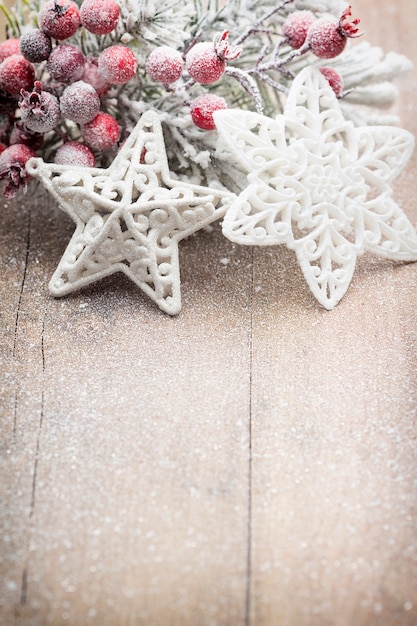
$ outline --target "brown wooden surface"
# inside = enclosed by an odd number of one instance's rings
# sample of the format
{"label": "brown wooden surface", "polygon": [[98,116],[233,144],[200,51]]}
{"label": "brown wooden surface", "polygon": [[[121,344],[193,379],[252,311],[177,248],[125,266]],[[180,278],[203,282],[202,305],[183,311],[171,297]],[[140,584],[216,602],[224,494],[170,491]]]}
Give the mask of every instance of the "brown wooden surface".
{"label": "brown wooden surface", "polygon": [[[348,294],[333,312],[325,312],[312,298],[291,253],[284,248],[252,249],[233,246],[216,229],[211,233],[201,233],[181,244],[183,312],[174,320],[164,315],[126,279],[116,275],[75,295],[57,301],[48,295],[47,283],[73,230],[70,221],[43,197],[1,204],[1,303],[0,622],[1,626],[267,626],[415,626],[417,622],[417,457],[416,428],[417,398],[416,352],[417,264],[397,265],[366,256],[360,262]],[[390,3],[356,0],[354,8],[370,41],[417,59],[416,14],[413,0]],[[401,97],[398,107],[404,128],[417,132],[417,81],[415,73],[400,81]],[[396,187],[396,199],[417,224],[416,154]]]}

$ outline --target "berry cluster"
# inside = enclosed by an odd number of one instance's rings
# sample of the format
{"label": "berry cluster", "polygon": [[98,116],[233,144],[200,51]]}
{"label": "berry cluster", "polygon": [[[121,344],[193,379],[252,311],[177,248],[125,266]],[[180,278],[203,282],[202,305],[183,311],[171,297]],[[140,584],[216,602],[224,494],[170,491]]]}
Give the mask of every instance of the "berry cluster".
{"label": "berry cluster", "polygon": [[95,166],[97,153],[116,147],[120,137],[120,127],[115,116],[101,110],[101,99],[113,85],[122,85],[134,78],[137,68],[136,56],[126,45],[116,44],[106,46],[96,58],[88,58],[79,46],[65,41],[83,29],[95,35],[106,35],[115,30],[121,13],[115,0],[84,0],[80,8],[71,0],[50,0],[41,8],[38,18],[38,27],[27,31],[18,38],[11,38],[0,44],[0,112],[2,116],[0,154],[0,178],[8,178],[5,195],[12,198],[19,186],[28,184],[23,163],[48,142],[58,147],[55,158],[56,162]]}
{"label": "berry cluster", "polygon": [[304,47],[303,51],[311,50],[316,57],[327,59],[336,58],[344,49],[347,42],[347,38],[358,36],[358,29],[359,19],[349,20],[351,13],[351,6],[348,6],[343,12],[339,19],[323,18],[317,19],[312,12],[307,10],[297,11],[289,15],[283,25],[283,33],[289,45],[294,49],[300,49]]}
{"label": "berry cluster", "polygon": [[[348,37],[356,36],[358,20],[350,20],[350,7],[338,18],[322,17],[308,10],[287,10],[294,0],[284,0],[268,9],[230,43],[228,28],[213,28],[206,38],[196,20],[196,30],[178,46],[158,41],[157,37],[146,38],[140,21],[135,22],[131,12],[126,10],[126,0],[83,0],[80,5],[72,0],[47,0],[40,10],[33,28],[23,27],[22,32],[0,44],[0,177],[9,179],[4,194],[11,197],[28,182],[23,163],[37,151],[47,160],[85,166],[94,166],[96,162],[104,163],[106,152],[114,150],[129,131],[138,115],[149,107],[170,111],[186,118],[181,128],[187,128],[188,121],[204,131],[214,131],[213,113],[228,106],[253,106],[262,113],[268,90],[286,94],[294,74],[291,64],[305,54],[312,53],[320,59],[332,59],[343,51]],[[335,68],[322,66],[321,70],[339,98],[344,95],[342,78]],[[177,161],[184,162],[184,153],[192,153],[186,146],[188,140],[183,137],[177,140],[182,154]],[[277,24],[278,41],[273,48],[270,44]],[[238,85],[241,95],[237,96],[230,83]],[[260,41],[265,34],[266,44]]]}
{"label": "berry cluster", "polygon": [[[228,41],[229,32],[225,31],[220,35],[216,35],[212,42],[196,42],[185,55],[185,67],[188,75],[191,79],[189,86],[194,82],[204,85],[210,85],[216,82],[226,73],[227,61],[234,60],[240,56],[241,50],[240,46],[230,47]],[[183,56],[175,49],[168,46],[160,46],[153,50],[148,57],[146,63],[146,72],[153,81],[169,85],[179,80],[183,74],[184,66]],[[212,93],[206,93],[199,96],[190,102],[190,109],[191,117],[195,125],[204,130],[213,130],[215,126],[213,118],[213,112],[227,107],[225,99]]]}

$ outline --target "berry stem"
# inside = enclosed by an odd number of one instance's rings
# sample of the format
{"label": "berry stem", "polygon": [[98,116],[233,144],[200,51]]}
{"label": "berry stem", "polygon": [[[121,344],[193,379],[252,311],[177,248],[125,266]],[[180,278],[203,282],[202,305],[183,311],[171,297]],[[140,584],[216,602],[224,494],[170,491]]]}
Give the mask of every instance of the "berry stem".
{"label": "berry stem", "polygon": [[239,81],[242,86],[254,99],[257,113],[263,114],[263,104],[262,97],[255,80],[246,72],[238,68],[232,67],[226,67],[225,74],[230,76],[234,78]]}

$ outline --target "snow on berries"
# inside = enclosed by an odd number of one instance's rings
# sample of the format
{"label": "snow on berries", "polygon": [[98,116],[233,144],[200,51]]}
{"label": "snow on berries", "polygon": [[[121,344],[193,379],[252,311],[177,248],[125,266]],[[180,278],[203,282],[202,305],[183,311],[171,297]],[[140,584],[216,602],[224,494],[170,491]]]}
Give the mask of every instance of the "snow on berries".
{"label": "snow on berries", "polygon": [[116,28],[120,14],[120,9],[114,0],[84,0],[80,8],[80,16],[82,25],[91,33],[99,35],[103,35],[108,34]]}
{"label": "snow on berries", "polygon": [[14,144],[2,151],[0,155],[0,180],[6,180],[7,182],[3,194],[6,198],[11,199],[15,197],[21,187],[24,193],[27,188],[27,184],[30,178],[27,173],[25,167],[27,161],[31,158],[36,156],[35,151],[23,144]]}
{"label": "snow on berries", "polygon": [[343,52],[347,42],[347,38],[358,36],[358,31],[357,24],[359,24],[359,19],[349,20],[351,13],[350,5],[342,14],[339,20],[324,18],[318,19],[309,27],[306,40],[311,50],[317,57],[327,59],[334,58]]}
{"label": "snow on berries", "polygon": [[329,83],[335,94],[339,98],[342,96],[344,87],[343,79],[339,72],[335,69],[331,67],[320,67],[319,70]]}
{"label": "snow on berries", "polygon": [[183,70],[184,63],[181,53],[169,46],[159,46],[152,51],[148,57],[146,63],[146,71],[152,80],[165,84],[171,84],[180,78]]}
{"label": "snow on berries", "polygon": [[212,42],[199,42],[193,46],[186,56],[186,68],[191,78],[202,84],[211,84],[219,80],[224,73],[226,66],[226,62],[217,55]]}
{"label": "snow on berries", "polygon": [[58,98],[51,93],[42,90],[42,85],[40,81],[36,81],[32,92],[21,90],[22,99],[19,105],[20,109],[21,119],[27,128],[33,132],[44,133],[49,131],[56,127],[60,120],[61,114]]}
{"label": "snow on berries", "polygon": [[21,35],[20,42],[20,53],[28,60],[33,63],[40,63],[48,58],[52,50],[52,42],[50,36],[38,29],[33,29]]}
{"label": "snow on berries", "polygon": [[195,125],[204,130],[215,130],[215,125],[213,115],[214,112],[219,110],[226,109],[227,105],[225,99],[214,94],[208,93],[199,96],[192,101],[190,108],[191,117]]}
{"label": "snow on berries", "polygon": [[90,148],[86,145],[76,141],[69,141],[60,146],[56,152],[54,162],[61,165],[69,165],[90,167],[94,167],[96,164],[96,159],[94,154]]}
{"label": "snow on berries", "polygon": [[235,59],[241,54],[241,46],[230,47],[228,41],[229,32],[225,31],[215,36],[212,42],[200,42],[195,44],[186,55],[186,68],[191,78],[202,84],[211,84],[219,80],[225,72],[226,68],[226,61]]}
{"label": "snow on berries", "polygon": [[5,58],[0,65],[0,89],[1,89],[13,95],[18,95],[22,88],[26,90],[31,88],[35,79],[35,70],[32,64],[20,54],[13,54]]}
{"label": "snow on berries", "polygon": [[86,143],[91,148],[100,152],[108,150],[114,147],[120,139],[120,128],[115,118],[109,114],[104,112],[100,112],[89,122],[83,125],[81,129],[83,137]]}
{"label": "snow on berries", "polygon": [[41,9],[39,15],[39,28],[53,39],[64,40],[74,35],[80,26],[81,22],[78,6],[70,0],[49,0]]}
{"label": "snow on berries", "polygon": [[283,24],[283,33],[289,46],[295,49],[301,48],[305,42],[307,35],[310,26],[315,22],[316,18],[312,12],[308,10],[300,10],[289,14]]}
{"label": "snow on berries", "polygon": [[81,80],[73,83],[65,88],[60,98],[60,107],[62,115],[66,118],[80,124],[84,124],[92,120],[98,114],[100,107],[100,100],[98,95],[94,88],[89,84]]}
{"label": "snow on berries", "polygon": [[84,71],[85,62],[85,58],[82,52],[77,46],[70,44],[63,44],[55,47],[52,51],[47,62],[47,69],[53,79],[68,84],[80,79]]}
{"label": "snow on berries", "polygon": [[116,84],[121,85],[126,83],[132,79],[136,72],[138,64],[134,53],[126,46],[119,44],[115,44],[102,51],[98,58],[98,70],[101,76],[107,81],[112,84]]}

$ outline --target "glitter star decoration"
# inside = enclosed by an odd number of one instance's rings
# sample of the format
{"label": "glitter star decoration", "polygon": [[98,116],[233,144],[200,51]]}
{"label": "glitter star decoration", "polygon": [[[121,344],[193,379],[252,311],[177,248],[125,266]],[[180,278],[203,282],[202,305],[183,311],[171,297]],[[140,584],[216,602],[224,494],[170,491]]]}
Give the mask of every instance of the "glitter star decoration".
{"label": "glitter star decoration", "polygon": [[49,284],[49,289],[53,296],[62,296],[116,272],[123,272],[166,313],[173,315],[180,311],[181,305],[178,241],[223,216],[234,195],[227,192],[186,183],[172,177],[169,170],[160,120],[157,113],[149,111],[142,116],[109,168],[105,169],[49,164],[36,157],[27,162],[27,171],[31,176],[38,177],[60,206],[76,223],[75,232]]}
{"label": "glitter star decoration", "polygon": [[304,68],[294,80],[283,114],[273,119],[249,111],[229,110],[215,112],[214,117],[219,136],[219,157],[231,159],[247,174],[248,185],[230,206],[223,222],[223,232],[231,241],[248,245],[265,245],[284,244],[295,252],[306,280],[315,297],[327,309],[333,309],[347,291],[354,271],[357,255],[367,251],[395,261],[417,261],[417,235],[411,223],[392,197],[391,183],[407,162],[413,149],[413,136],[405,130],[392,127],[355,126],[343,116],[337,99],[328,82],[316,68]]}

